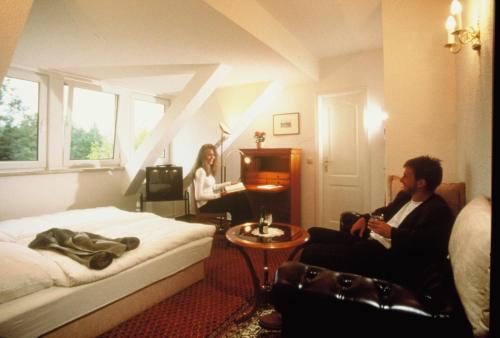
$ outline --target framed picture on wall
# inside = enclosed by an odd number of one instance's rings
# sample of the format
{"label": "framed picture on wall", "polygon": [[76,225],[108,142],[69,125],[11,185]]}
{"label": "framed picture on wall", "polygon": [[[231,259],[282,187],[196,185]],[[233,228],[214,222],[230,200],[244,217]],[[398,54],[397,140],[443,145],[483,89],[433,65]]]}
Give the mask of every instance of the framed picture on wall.
{"label": "framed picture on wall", "polygon": [[295,113],[277,114],[273,115],[273,135],[285,135],[300,134],[300,127],[299,112]]}

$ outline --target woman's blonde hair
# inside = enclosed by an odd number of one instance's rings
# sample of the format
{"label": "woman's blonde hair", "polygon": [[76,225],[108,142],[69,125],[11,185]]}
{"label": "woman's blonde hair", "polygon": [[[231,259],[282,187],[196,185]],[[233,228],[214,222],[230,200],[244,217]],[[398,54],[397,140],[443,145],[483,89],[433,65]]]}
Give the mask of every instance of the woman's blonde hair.
{"label": "woman's blonde hair", "polygon": [[[211,175],[215,176],[216,170],[217,172],[218,154],[215,146],[211,144],[204,144],[200,149],[196,160],[195,167],[195,172],[198,168],[202,167],[205,171],[207,175]],[[204,161],[206,154],[209,150],[213,150],[215,157],[215,161],[214,159],[213,165],[210,166],[207,162]]]}

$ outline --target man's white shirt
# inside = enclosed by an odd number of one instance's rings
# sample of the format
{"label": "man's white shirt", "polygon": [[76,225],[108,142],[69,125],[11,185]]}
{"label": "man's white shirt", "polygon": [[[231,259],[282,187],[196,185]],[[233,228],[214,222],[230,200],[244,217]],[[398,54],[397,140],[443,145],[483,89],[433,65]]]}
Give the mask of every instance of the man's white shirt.
{"label": "man's white shirt", "polygon": [[[416,202],[411,200],[402,207],[400,209],[387,223],[393,228],[398,228],[403,221],[415,208],[419,206],[423,202]],[[373,231],[370,232],[370,237],[379,242],[387,249],[391,248],[392,243],[391,239],[382,236],[378,234]]]}

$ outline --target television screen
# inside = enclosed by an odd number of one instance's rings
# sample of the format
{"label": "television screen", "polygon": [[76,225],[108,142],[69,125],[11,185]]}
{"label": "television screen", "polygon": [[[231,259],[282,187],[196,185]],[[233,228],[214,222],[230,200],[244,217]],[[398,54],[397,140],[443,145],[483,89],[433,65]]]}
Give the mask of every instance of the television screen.
{"label": "television screen", "polygon": [[164,166],[146,167],[146,200],[153,201],[164,201],[183,200],[183,180],[182,167],[180,167],[169,165]]}

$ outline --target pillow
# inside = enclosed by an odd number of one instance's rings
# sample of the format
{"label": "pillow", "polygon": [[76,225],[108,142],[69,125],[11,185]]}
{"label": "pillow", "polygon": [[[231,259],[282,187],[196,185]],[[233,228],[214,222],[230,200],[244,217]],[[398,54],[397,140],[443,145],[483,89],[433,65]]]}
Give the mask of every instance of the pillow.
{"label": "pillow", "polygon": [[458,215],[451,233],[449,243],[449,254],[456,288],[469,321],[476,337],[485,337],[489,331],[489,316],[490,271],[491,225],[491,205],[489,200],[483,196],[479,196],[466,205]]}
{"label": "pillow", "polygon": [[7,242],[0,242],[0,304],[14,299],[52,286],[54,282],[46,268],[51,264],[55,264],[35,251],[23,245]]}

